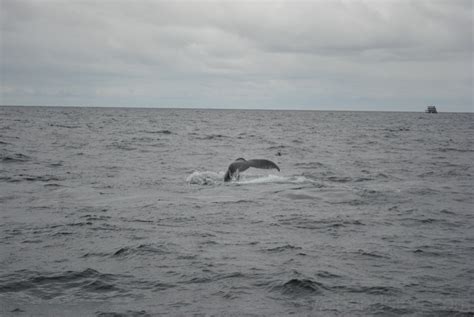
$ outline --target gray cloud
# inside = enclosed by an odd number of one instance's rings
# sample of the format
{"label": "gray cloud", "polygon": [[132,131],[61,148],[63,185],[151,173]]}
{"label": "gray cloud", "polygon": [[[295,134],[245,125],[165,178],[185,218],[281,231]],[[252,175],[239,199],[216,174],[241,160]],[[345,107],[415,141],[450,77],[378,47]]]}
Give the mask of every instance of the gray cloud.
{"label": "gray cloud", "polygon": [[453,111],[473,111],[472,82],[472,55],[473,47],[472,24],[473,9],[471,1],[224,1],[66,1],[0,0],[1,12],[0,104],[31,104],[121,106],[259,107],[282,108],[344,109],[403,110],[419,110],[432,103]]}

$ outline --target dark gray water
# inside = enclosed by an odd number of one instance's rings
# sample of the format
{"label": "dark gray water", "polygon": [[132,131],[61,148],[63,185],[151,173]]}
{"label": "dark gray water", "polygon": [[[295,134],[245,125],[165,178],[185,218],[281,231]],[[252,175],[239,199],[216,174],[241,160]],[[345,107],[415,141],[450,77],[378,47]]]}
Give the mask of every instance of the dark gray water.
{"label": "dark gray water", "polygon": [[[63,316],[248,315],[358,316],[379,315],[473,316],[474,312],[474,277],[473,150],[474,114],[405,113],[124,109],[0,107],[0,315],[23,316]],[[279,165],[281,171],[251,169],[242,174],[240,180],[224,184],[222,179],[227,166],[237,157],[270,159]]]}

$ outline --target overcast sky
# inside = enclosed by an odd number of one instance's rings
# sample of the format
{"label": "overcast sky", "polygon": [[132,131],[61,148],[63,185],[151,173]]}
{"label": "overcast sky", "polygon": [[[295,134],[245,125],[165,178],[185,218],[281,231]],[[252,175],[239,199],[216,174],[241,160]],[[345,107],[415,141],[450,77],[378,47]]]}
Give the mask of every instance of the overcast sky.
{"label": "overcast sky", "polygon": [[96,106],[231,108],[394,110],[423,111],[427,105],[436,105],[440,111],[473,111],[473,0],[436,0],[308,1],[211,1],[54,0],[0,0],[1,46],[0,105],[73,105]]}

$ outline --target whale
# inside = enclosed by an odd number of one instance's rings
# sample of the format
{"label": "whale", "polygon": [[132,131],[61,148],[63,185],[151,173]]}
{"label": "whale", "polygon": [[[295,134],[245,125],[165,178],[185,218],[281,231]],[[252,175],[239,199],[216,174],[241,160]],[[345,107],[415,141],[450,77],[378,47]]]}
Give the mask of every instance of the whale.
{"label": "whale", "polygon": [[232,162],[229,166],[227,172],[225,173],[224,180],[226,182],[239,177],[239,173],[244,171],[251,167],[255,168],[264,169],[276,169],[280,172],[280,168],[273,162],[269,160],[263,159],[253,159],[247,160],[243,158],[239,158]]}

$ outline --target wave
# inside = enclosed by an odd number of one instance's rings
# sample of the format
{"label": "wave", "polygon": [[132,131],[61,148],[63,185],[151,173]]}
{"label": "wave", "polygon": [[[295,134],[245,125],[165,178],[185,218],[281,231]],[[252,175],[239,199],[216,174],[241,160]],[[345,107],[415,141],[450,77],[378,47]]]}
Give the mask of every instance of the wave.
{"label": "wave", "polygon": [[315,169],[324,168],[326,167],[325,164],[324,164],[320,162],[303,162],[299,163],[296,163],[293,165],[301,169]]}
{"label": "wave", "polygon": [[91,297],[95,297],[96,293],[110,293],[115,294],[123,292],[115,283],[121,276],[117,275],[101,273],[90,268],[80,271],[68,271],[54,274],[23,270],[19,271],[15,274],[0,277],[0,294],[9,293],[21,293],[29,296],[47,300],[63,296],[68,293],[87,294]]}
{"label": "wave", "polygon": [[474,149],[466,148],[457,148],[447,147],[445,148],[439,148],[434,150],[434,151],[439,152],[474,152]]}
{"label": "wave", "polygon": [[168,135],[174,133],[169,130],[141,130],[143,131],[139,131],[141,132],[153,134],[164,134]]}
{"label": "wave", "polygon": [[401,289],[395,287],[387,286],[379,286],[375,285],[371,286],[362,286],[358,285],[360,286],[335,286],[331,288],[350,293],[359,293],[372,295],[391,296],[395,296],[399,295],[402,291]]}
{"label": "wave", "polygon": [[[404,315],[413,314],[414,311],[412,309],[400,307],[395,307],[388,305],[380,303],[376,303],[369,306],[369,309],[372,314],[377,315],[384,315],[399,316]],[[450,314],[447,316],[459,316],[461,315],[455,314]],[[440,316],[439,314],[435,314],[433,315]]]}
{"label": "wave", "polygon": [[123,317],[128,316],[137,317],[141,316],[146,317],[152,316],[144,310],[138,311],[130,310],[126,310],[126,311],[122,313],[116,312],[105,312],[99,311],[96,313],[96,317]]}
{"label": "wave", "polygon": [[285,295],[299,296],[310,295],[321,295],[326,288],[323,284],[315,281],[311,279],[302,279],[294,278],[280,285],[273,287],[272,291],[278,291]]}
{"label": "wave", "polygon": [[271,248],[266,249],[265,251],[274,253],[278,253],[287,251],[292,250],[301,250],[302,248],[298,246],[295,246],[290,244],[286,244],[286,245],[279,246]]}
{"label": "wave", "polygon": [[[53,175],[30,175],[21,174],[14,176],[10,176],[0,177],[0,181],[2,181],[12,183],[24,181],[34,182],[35,181],[46,182],[57,181],[61,181],[65,180],[64,178],[55,176]],[[59,184],[47,184],[45,185],[52,186],[62,186]]]}
{"label": "wave", "polygon": [[203,137],[197,139],[208,140],[212,140],[216,139],[229,138],[228,136],[220,134],[209,134],[211,135],[207,135]]}
{"label": "wave", "polygon": [[348,227],[361,226],[365,225],[364,223],[358,220],[347,220],[339,218],[325,219],[317,220],[313,220],[309,218],[301,217],[287,217],[289,218],[280,219],[278,222],[280,225],[291,226],[295,228],[315,230],[331,229]]}
{"label": "wave", "polygon": [[106,147],[109,149],[117,149],[122,150],[133,151],[137,149],[137,148],[132,146],[133,142],[123,140],[119,142],[115,141],[110,144],[109,143]]}
{"label": "wave", "polygon": [[76,125],[70,125],[58,124],[54,124],[50,123],[49,126],[51,127],[55,127],[71,129],[79,128],[82,126]]}
{"label": "wave", "polygon": [[131,255],[131,256],[147,254],[166,254],[170,253],[163,245],[155,246],[157,245],[144,244],[140,244],[140,245],[132,247],[123,247],[114,252],[112,256],[115,257],[121,257]]}
{"label": "wave", "polygon": [[30,160],[31,158],[28,156],[21,153],[7,154],[3,154],[3,152],[0,156],[1,161],[5,163],[22,162],[26,162]]}
{"label": "wave", "polygon": [[316,197],[311,195],[303,194],[299,194],[289,193],[284,196],[292,200],[314,200],[318,198]]}

